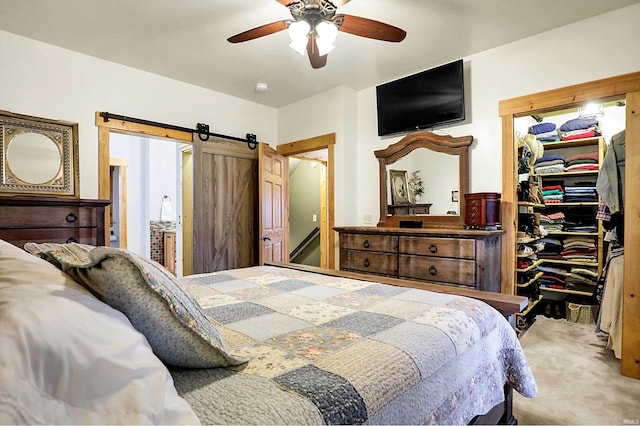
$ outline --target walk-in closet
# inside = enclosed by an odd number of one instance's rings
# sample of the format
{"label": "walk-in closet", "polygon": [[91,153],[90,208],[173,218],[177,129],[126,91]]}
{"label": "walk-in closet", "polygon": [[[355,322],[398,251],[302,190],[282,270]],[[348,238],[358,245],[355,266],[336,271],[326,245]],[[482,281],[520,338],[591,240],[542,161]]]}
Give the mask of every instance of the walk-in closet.
{"label": "walk-in closet", "polygon": [[603,343],[621,362],[621,374],[640,379],[640,306],[638,302],[639,284],[630,278],[638,274],[638,197],[626,188],[638,173],[638,144],[640,133],[640,72],[508,100],[500,102],[500,114],[503,119],[503,171],[502,222],[507,232],[503,240],[502,292],[524,295],[529,299],[529,306],[516,317],[515,327],[524,334],[539,316],[593,326],[594,332],[604,335]]}

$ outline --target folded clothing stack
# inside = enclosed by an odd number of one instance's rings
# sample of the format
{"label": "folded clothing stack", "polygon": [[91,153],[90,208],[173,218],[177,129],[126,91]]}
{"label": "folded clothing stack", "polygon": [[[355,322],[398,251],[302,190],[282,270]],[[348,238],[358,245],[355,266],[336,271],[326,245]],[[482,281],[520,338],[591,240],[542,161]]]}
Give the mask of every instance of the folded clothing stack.
{"label": "folded clothing stack", "polygon": [[585,268],[577,267],[572,267],[569,274],[566,279],[566,283],[567,289],[594,293],[596,289],[598,276],[596,272]]}
{"label": "folded clothing stack", "polygon": [[577,118],[568,121],[561,125],[559,129],[560,130],[559,134],[562,141],[600,136],[601,134],[598,121],[594,118]]}
{"label": "folded clothing stack", "polygon": [[595,233],[598,231],[597,225],[596,214],[592,208],[588,207],[578,207],[568,210],[565,214],[564,232]]}
{"label": "folded clothing stack", "polygon": [[563,249],[563,245],[562,240],[548,237],[544,237],[539,241],[544,244],[544,248],[536,254],[539,259],[547,259],[564,260],[564,259],[561,253]]}
{"label": "folded clothing stack", "polygon": [[543,275],[537,280],[541,288],[566,289],[566,281],[569,271],[565,269],[557,267],[551,267],[542,265],[537,268],[539,272],[543,272]]}
{"label": "folded clothing stack", "polygon": [[599,170],[598,160],[599,162],[599,155],[597,151],[595,152],[578,154],[568,157],[563,160],[565,161],[564,170],[566,172],[578,171]]}
{"label": "folded clothing stack", "polygon": [[528,128],[528,133],[534,135],[536,139],[542,142],[552,142],[559,141],[560,139],[555,123],[547,122],[543,123],[539,123]]}
{"label": "folded clothing stack", "polygon": [[578,236],[571,236],[564,239],[563,244],[563,250],[560,252],[564,259],[572,261],[595,262],[596,260],[596,246],[594,237]]}
{"label": "folded clothing stack", "polygon": [[560,211],[547,214],[540,214],[540,223],[544,228],[548,232],[562,232],[564,227],[565,216],[564,212]]}
{"label": "folded clothing stack", "polygon": [[564,172],[565,160],[563,155],[559,154],[547,154],[537,159],[534,164],[534,170],[536,174],[560,173]]}
{"label": "folded clothing stack", "polygon": [[563,182],[550,182],[547,184],[542,186],[542,195],[544,204],[560,203],[564,201],[565,190],[564,189]]}
{"label": "folded clothing stack", "polygon": [[595,183],[579,183],[574,186],[565,186],[564,191],[564,202],[598,202],[598,195],[595,187]]}

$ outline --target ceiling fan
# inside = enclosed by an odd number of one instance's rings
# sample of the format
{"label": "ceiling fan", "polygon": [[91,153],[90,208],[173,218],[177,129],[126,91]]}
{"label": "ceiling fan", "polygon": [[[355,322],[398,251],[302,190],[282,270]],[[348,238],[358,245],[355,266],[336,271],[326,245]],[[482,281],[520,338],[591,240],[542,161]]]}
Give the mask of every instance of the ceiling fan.
{"label": "ceiling fan", "polygon": [[302,55],[306,49],[312,68],[320,68],[326,65],[327,55],[333,48],[333,43],[339,31],[355,35],[384,41],[399,42],[405,38],[407,32],[394,26],[377,21],[352,15],[336,14],[338,8],[351,0],[276,0],[289,9],[293,19],[277,21],[248,30],[228,38],[228,42],[235,43],[247,41],[288,29],[292,40],[290,46]]}

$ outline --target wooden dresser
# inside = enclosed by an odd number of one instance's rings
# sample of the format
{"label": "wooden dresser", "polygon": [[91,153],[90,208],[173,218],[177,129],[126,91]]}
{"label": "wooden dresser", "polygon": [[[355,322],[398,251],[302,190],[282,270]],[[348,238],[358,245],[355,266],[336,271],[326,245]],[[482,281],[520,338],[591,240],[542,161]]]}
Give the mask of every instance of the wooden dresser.
{"label": "wooden dresser", "polygon": [[93,245],[105,245],[105,235],[104,208],[110,204],[110,200],[95,200],[33,196],[0,197],[0,238],[23,249],[25,242],[43,242],[62,243],[75,242]]}
{"label": "wooden dresser", "polygon": [[504,231],[441,229],[417,229],[370,227],[336,227],[340,242],[340,270],[358,272],[475,289],[485,291],[500,292],[501,237]]}

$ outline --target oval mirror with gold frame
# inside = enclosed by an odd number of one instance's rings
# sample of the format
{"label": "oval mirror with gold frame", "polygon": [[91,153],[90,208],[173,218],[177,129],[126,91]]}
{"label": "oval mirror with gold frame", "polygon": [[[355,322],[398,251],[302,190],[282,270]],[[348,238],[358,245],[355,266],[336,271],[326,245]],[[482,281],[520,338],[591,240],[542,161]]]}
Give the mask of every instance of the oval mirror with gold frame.
{"label": "oval mirror with gold frame", "polygon": [[[469,183],[469,148],[473,141],[473,136],[453,137],[422,131],[408,134],[400,140],[384,149],[373,152],[379,162],[380,208],[380,216],[379,227],[402,227],[406,225],[411,227],[463,229],[465,203],[463,194],[468,193]],[[417,150],[422,151],[418,157],[407,165],[421,163],[412,168],[428,176],[424,183],[425,186],[434,186],[446,192],[447,201],[441,201],[443,197],[436,198],[433,194],[418,201],[409,197],[406,203],[397,203],[390,195],[393,187],[390,182],[391,172],[387,167],[393,164],[393,171],[396,175],[399,167],[405,170],[413,166],[400,166],[410,153],[416,154]],[[438,169],[436,176],[430,175],[428,168]],[[424,155],[434,157],[433,161],[424,159]],[[405,172],[410,176],[412,169]]]}
{"label": "oval mirror with gold frame", "polygon": [[0,110],[0,195],[29,194],[52,195],[74,197],[79,197],[78,178],[78,152],[77,123],[42,118],[16,114]]}

